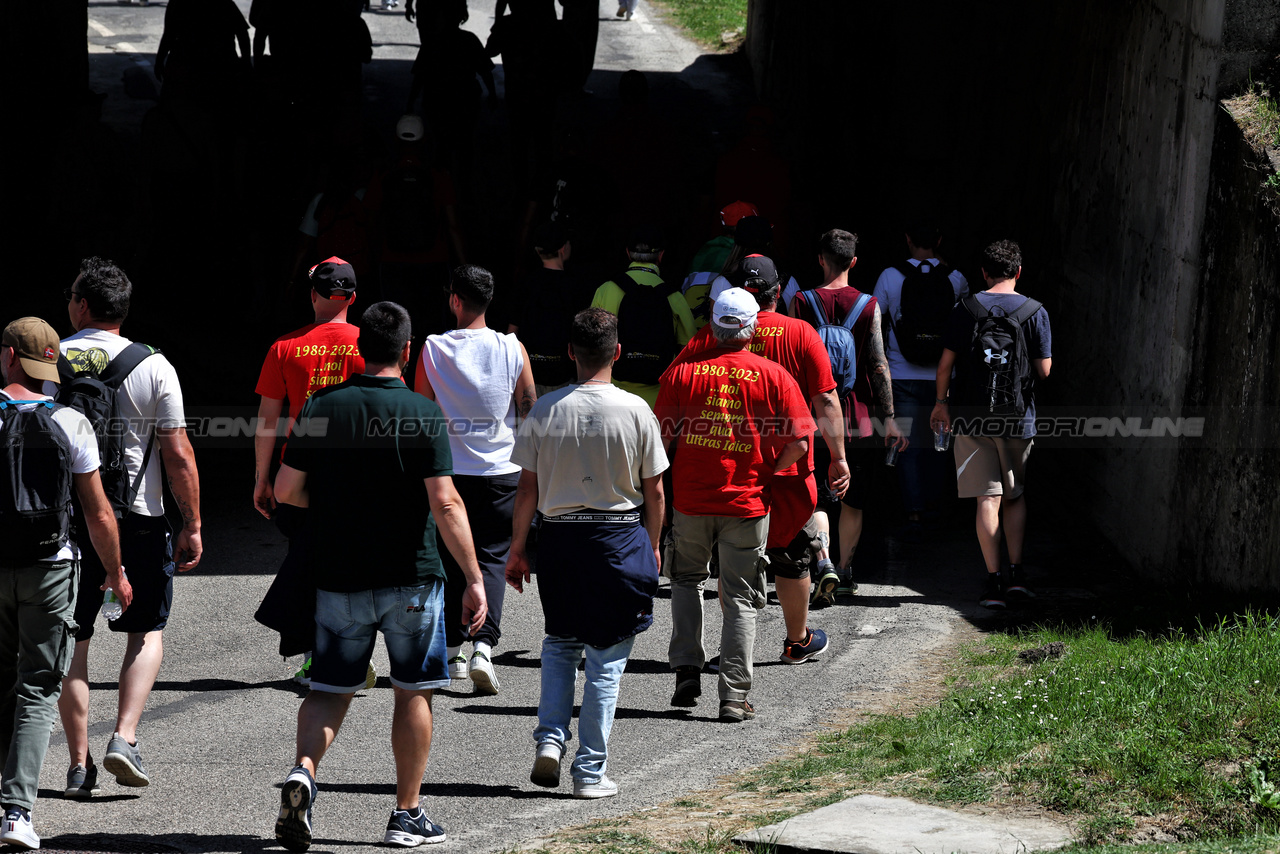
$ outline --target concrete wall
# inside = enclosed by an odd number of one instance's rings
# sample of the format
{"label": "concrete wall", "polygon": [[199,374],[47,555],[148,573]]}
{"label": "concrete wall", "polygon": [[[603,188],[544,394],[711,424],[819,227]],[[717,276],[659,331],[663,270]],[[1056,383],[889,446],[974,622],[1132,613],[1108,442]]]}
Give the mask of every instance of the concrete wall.
{"label": "concrete wall", "polygon": [[[990,239],[1012,235],[1025,249],[1022,290],[1046,302],[1054,329],[1054,379],[1043,389],[1042,406],[1062,413],[1176,417],[1192,404],[1213,406],[1206,442],[1111,442],[1109,446],[1044,448],[1033,476],[1054,481],[1054,491],[1101,530],[1140,572],[1231,588],[1280,590],[1279,549],[1280,506],[1236,470],[1275,471],[1222,448],[1233,464],[1197,448],[1236,440],[1220,434],[1224,402],[1274,386],[1274,374],[1245,370],[1245,363],[1270,364],[1280,357],[1274,311],[1258,318],[1247,294],[1275,294],[1273,252],[1255,264],[1240,259],[1266,240],[1268,224],[1254,219],[1230,153],[1214,147],[1226,0],[1155,0],[970,4],[861,4],[751,0],[747,47],[761,97],[781,112],[800,185],[823,188],[801,206],[813,212],[809,233],[836,224],[859,231],[870,270],[859,284],[869,288],[878,269],[901,252],[900,216],[921,201],[944,213],[952,256],[975,282],[972,255]],[[1219,358],[1236,345],[1228,332],[1241,325],[1258,332],[1247,358]],[[1243,512],[1205,515],[1205,501]],[[1262,0],[1237,0],[1264,9]]]}
{"label": "concrete wall", "polygon": [[1186,403],[1214,414],[1218,425],[1210,444],[1182,449],[1178,462],[1176,513],[1182,523],[1176,542],[1176,564],[1196,580],[1244,590],[1280,590],[1280,359],[1280,220],[1275,203],[1259,192],[1258,184],[1269,164],[1249,147],[1235,122],[1225,109],[1218,109],[1204,237],[1202,281],[1195,310],[1191,367],[1186,388]]}

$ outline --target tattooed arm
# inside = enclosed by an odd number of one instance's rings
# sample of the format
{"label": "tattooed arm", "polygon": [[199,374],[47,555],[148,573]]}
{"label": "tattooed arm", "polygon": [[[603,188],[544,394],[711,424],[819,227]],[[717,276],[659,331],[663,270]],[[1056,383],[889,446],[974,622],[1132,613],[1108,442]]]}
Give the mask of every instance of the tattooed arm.
{"label": "tattooed arm", "polygon": [[870,383],[877,403],[885,415],[885,444],[898,444],[900,450],[907,448],[907,440],[896,423],[890,371],[885,353],[883,327],[879,305],[874,308],[873,318],[870,327],[870,339],[868,343],[870,366]]}
{"label": "tattooed arm", "polygon": [[184,572],[194,568],[200,562],[202,551],[199,488],[199,479],[193,451],[184,427],[171,428],[158,428],[157,435],[161,457],[168,484],[182,516],[183,526],[175,538],[175,558],[178,570]]}
{"label": "tattooed arm", "polygon": [[537,398],[529,357],[524,344],[520,343],[520,351],[522,359],[522,367],[513,394],[518,418],[522,420],[527,417]]}

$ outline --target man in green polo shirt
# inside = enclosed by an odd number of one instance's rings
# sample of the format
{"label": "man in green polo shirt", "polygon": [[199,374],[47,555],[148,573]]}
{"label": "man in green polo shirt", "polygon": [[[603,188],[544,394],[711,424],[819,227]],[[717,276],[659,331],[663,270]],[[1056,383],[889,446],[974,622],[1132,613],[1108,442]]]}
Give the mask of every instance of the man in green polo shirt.
{"label": "man in green polo shirt", "polygon": [[275,486],[276,501],[309,508],[304,535],[317,591],[315,644],[311,669],[311,690],[298,711],[296,764],[282,786],[276,837],[289,851],[306,851],[310,844],[316,767],[335,737],[356,691],[362,689],[377,632],[382,632],[391,662],[390,677],[395,692],[392,735],[397,781],[397,803],[382,841],[405,848],[444,840],[444,831],[421,810],[419,796],[431,741],[433,690],[449,685],[443,610],[444,571],[436,546],[436,530],[464,573],[463,620],[473,632],[484,622],[488,607],[464,508],[452,481],[452,461],[443,414],[436,404],[405,386],[401,374],[410,357],[410,319],[405,309],[391,301],[371,305],[362,316],[358,346],[365,360],[365,372],[313,394],[290,435]]}

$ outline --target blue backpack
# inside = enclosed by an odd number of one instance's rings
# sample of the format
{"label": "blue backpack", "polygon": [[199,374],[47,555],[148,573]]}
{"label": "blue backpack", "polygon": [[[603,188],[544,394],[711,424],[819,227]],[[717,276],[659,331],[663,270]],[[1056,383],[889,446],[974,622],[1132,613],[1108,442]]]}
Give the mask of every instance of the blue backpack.
{"label": "blue backpack", "polygon": [[813,312],[818,321],[817,332],[827,350],[839,398],[843,406],[845,400],[851,397],[858,377],[857,368],[857,356],[858,346],[852,330],[858,318],[872,298],[870,294],[861,294],[840,324],[833,324],[827,318],[821,302],[810,290],[801,290],[798,295]]}

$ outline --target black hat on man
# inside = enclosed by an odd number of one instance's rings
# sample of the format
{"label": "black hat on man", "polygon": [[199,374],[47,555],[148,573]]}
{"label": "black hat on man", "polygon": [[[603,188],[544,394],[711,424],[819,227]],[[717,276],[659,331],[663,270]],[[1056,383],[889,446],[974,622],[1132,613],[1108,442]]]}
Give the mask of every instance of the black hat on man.
{"label": "black hat on man", "polygon": [[350,298],[356,292],[356,276],[350,264],[335,255],[310,268],[308,275],[310,282],[317,294],[328,299],[343,300]]}
{"label": "black hat on man", "polygon": [[742,259],[739,266],[742,283],[741,287],[754,294],[765,292],[779,285],[779,276],[774,263],[770,258],[762,255],[753,255]]}

